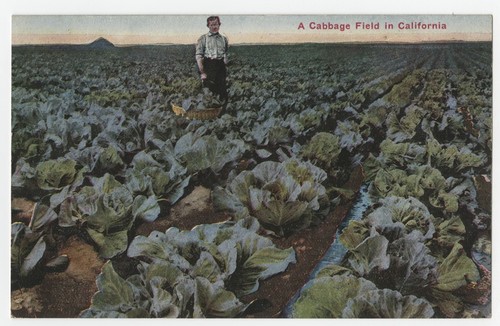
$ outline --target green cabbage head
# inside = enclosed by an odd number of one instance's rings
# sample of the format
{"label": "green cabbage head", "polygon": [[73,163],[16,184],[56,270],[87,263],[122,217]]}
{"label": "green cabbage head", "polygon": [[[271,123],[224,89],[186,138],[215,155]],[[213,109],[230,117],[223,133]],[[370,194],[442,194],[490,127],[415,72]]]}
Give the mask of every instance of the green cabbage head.
{"label": "green cabbage head", "polygon": [[286,233],[309,226],[319,218],[325,216],[328,211],[329,202],[325,187],[321,184],[326,178],[326,173],[321,169],[308,162],[303,162],[295,159],[291,159],[281,163],[270,161],[259,164],[251,171],[243,171],[230,182],[226,189],[218,187],[214,192],[213,197],[216,207],[222,210],[229,210],[241,216],[250,215],[256,217],[263,226],[282,236]]}

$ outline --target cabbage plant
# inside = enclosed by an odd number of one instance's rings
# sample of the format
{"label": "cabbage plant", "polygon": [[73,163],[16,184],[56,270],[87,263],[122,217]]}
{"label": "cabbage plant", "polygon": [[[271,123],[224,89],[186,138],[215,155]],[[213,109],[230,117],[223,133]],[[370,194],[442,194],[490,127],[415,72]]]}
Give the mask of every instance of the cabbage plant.
{"label": "cabbage plant", "polygon": [[322,276],[311,280],[294,305],[291,315],[296,318],[430,318],[435,314],[431,305],[427,300],[419,298],[413,295],[404,296],[398,291],[387,289],[380,290],[371,282],[363,278],[358,278],[352,275],[335,275],[331,276]]}
{"label": "cabbage plant", "polygon": [[36,204],[29,226],[19,222],[11,224],[11,284],[13,288],[34,284],[42,278],[45,272],[61,272],[68,266],[69,260],[67,256],[63,255],[50,259],[51,248],[50,247],[51,242],[47,234],[48,225],[58,216],[51,209],[43,205]]}
{"label": "cabbage plant", "polygon": [[339,142],[339,137],[330,133],[323,132],[319,132],[312,137],[311,140],[302,147],[301,152],[302,157],[309,160],[314,164],[322,168],[330,174],[328,175],[336,175],[336,164],[341,151],[341,148]]}
{"label": "cabbage plant", "polygon": [[472,259],[467,256],[460,242],[465,234],[465,228],[458,217],[451,217],[447,219],[433,217],[425,206],[416,198],[387,197],[379,201],[380,206],[366,215],[361,221],[351,221],[339,237],[340,242],[346,247],[348,253],[340,266],[329,267],[317,275],[328,276],[340,274],[352,275],[370,280],[380,289],[388,288],[399,292],[404,296],[413,294],[425,299],[437,306],[442,313],[448,316],[454,316],[463,309],[463,296],[467,294],[466,287],[480,279],[479,271]]}
{"label": "cabbage plant", "polygon": [[422,198],[428,196],[429,203],[433,206],[442,209],[443,211],[453,213],[458,211],[459,205],[459,197],[456,193],[451,191],[450,186],[439,170],[427,165],[422,165],[411,171],[407,171],[395,168],[391,169],[380,169],[376,174],[374,180],[370,186],[370,192],[374,197],[381,198],[385,196],[411,197]]}
{"label": "cabbage plant", "polygon": [[77,173],[76,163],[74,160],[61,158],[57,160],[51,160],[42,162],[37,165],[35,178],[40,189],[47,190],[60,190],[65,186],[71,184],[75,180]]}
{"label": "cabbage plant", "polygon": [[404,296],[397,291],[386,289],[378,290],[369,291],[349,300],[342,313],[342,318],[429,318],[433,317],[434,313],[432,306],[427,300],[411,295]]}
{"label": "cabbage plant", "polygon": [[327,214],[329,207],[329,203],[325,188],[321,183],[325,180],[327,175],[323,170],[308,162],[303,162],[296,159],[290,159],[281,163],[269,161],[261,163],[251,171],[243,171],[230,182],[226,189],[219,187],[214,190],[213,197],[214,203],[217,208],[231,211],[240,216],[250,215],[255,217],[267,228],[282,236],[286,233],[309,226]]}
{"label": "cabbage plant", "polygon": [[425,110],[415,105],[411,105],[404,109],[404,115],[402,118],[398,119],[397,111],[392,111],[388,114],[386,122],[388,128],[387,132],[388,138],[397,142],[408,140],[414,137],[417,131],[417,128],[420,123],[422,119],[426,114]]}
{"label": "cabbage plant", "polygon": [[185,165],[189,173],[193,173],[207,169],[211,170],[217,174],[221,171],[226,164],[240,159],[247,148],[242,140],[238,139],[227,139],[219,140],[216,136],[208,135],[201,136],[200,133],[189,132],[182,136],[175,145],[174,152],[175,156]]}
{"label": "cabbage plant", "polygon": [[148,221],[155,220],[159,213],[159,207],[154,197],[138,196],[134,197],[131,191],[123,184],[118,181],[110,174],[106,174],[101,178],[90,178],[92,185],[83,187],[77,191],[70,193],[62,200],[58,222],[61,227],[81,227],[88,233],[99,249],[99,254],[104,258],[110,258],[125,251],[128,243],[128,233],[137,218],[141,218]]}
{"label": "cabbage plant", "polygon": [[275,247],[271,240],[257,234],[260,226],[256,220],[252,218],[233,222],[199,225],[190,231],[182,231],[173,227],[164,232],[153,231],[148,237],[138,236],[133,240],[127,252],[128,256],[139,259],[138,273],[124,279],[117,274],[110,263],[106,264],[97,281],[98,291],[94,296],[90,308],[82,312],[81,317],[235,317],[243,313],[251,305],[240,302],[239,297],[255,292],[258,288],[260,281],[284,271],[290,263],[295,263],[295,254],[292,248],[282,250]]}
{"label": "cabbage plant", "polygon": [[133,194],[157,198],[166,197],[171,204],[175,203],[182,197],[191,177],[186,175],[187,169],[180,165],[172,155],[162,155],[163,151],[159,150],[155,150],[148,153],[143,151],[136,154],[131,162],[130,167],[126,172],[127,187]]}
{"label": "cabbage plant", "polygon": [[357,278],[351,275],[336,275],[332,277],[317,277],[310,281],[300,295],[298,300],[294,304],[292,308],[292,317],[297,318],[341,318],[343,310],[349,299],[357,296],[367,291],[376,290],[376,286],[371,282],[362,278]]}
{"label": "cabbage plant", "polygon": [[45,254],[47,246],[42,233],[34,232],[28,227],[22,223],[14,223],[11,227],[11,283],[15,284],[25,282],[34,274],[41,263],[41,261]]}

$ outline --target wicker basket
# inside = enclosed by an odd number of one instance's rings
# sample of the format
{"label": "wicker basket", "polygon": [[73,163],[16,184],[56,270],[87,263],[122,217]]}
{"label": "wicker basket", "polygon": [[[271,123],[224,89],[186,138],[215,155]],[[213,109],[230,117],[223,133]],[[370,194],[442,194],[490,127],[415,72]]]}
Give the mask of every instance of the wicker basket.
{"label": "wicker basket", "polygon": [[218,117],[222,109],[221,107],[219,108],[211,108],[200,110],[191,110],[187,111],[185,110],[180,106],[173,104],[172,105],[172,111],[177,115],[185,117],[189,119],[206,120],[214,119]]}

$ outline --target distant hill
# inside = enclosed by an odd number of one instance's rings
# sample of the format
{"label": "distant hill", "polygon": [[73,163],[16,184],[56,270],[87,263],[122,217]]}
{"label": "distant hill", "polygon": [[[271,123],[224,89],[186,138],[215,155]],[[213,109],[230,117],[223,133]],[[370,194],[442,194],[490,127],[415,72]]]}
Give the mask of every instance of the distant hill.
{"label": "distant hill", "polygon": [[101,37],[86,46],[93,48],[101,49],[108,48],[113,48],[115,47],[113,43],[102,37]]}

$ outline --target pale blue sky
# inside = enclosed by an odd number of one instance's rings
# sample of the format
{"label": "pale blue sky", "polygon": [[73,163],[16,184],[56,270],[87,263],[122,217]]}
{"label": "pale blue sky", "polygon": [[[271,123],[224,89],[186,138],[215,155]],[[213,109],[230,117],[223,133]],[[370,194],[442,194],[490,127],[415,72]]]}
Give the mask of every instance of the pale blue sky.
{"label": "pale blue sky", "polygon": [[[468,37],[477,34],[492,34],[492,16],[488,15],[290,15],[220,15],[222,23],[221,31],[227,35],[233,43],[273,42],[342,41],[367,41],[366,35],[371,35],[368,39],[378,41],[377,37],[392,40],[404,40],[413,41],[415,37],[421,37],[426,40]],[[98,36],[106,37],[116,44],[155,43],[193,43],[198,35],[207,31],[205,24],[207,15],[76,15],[47,15],[21,16],[14,15],[12,19],[13,44],[34,43],[81,43]],[[414,22],[446,24],[446,29],[432,30],[402,30],[397,27],[399,22],[409,23]],[[312,29],[310,23],[323,23],[350,24],[350,30],[345,31]],[[355,29],[356,22],[380,23],[380,30]],[[394,30],[383,29],[384,23],[393,23]],[[300,23],[304,23],[305,29],[298,29]]]}

